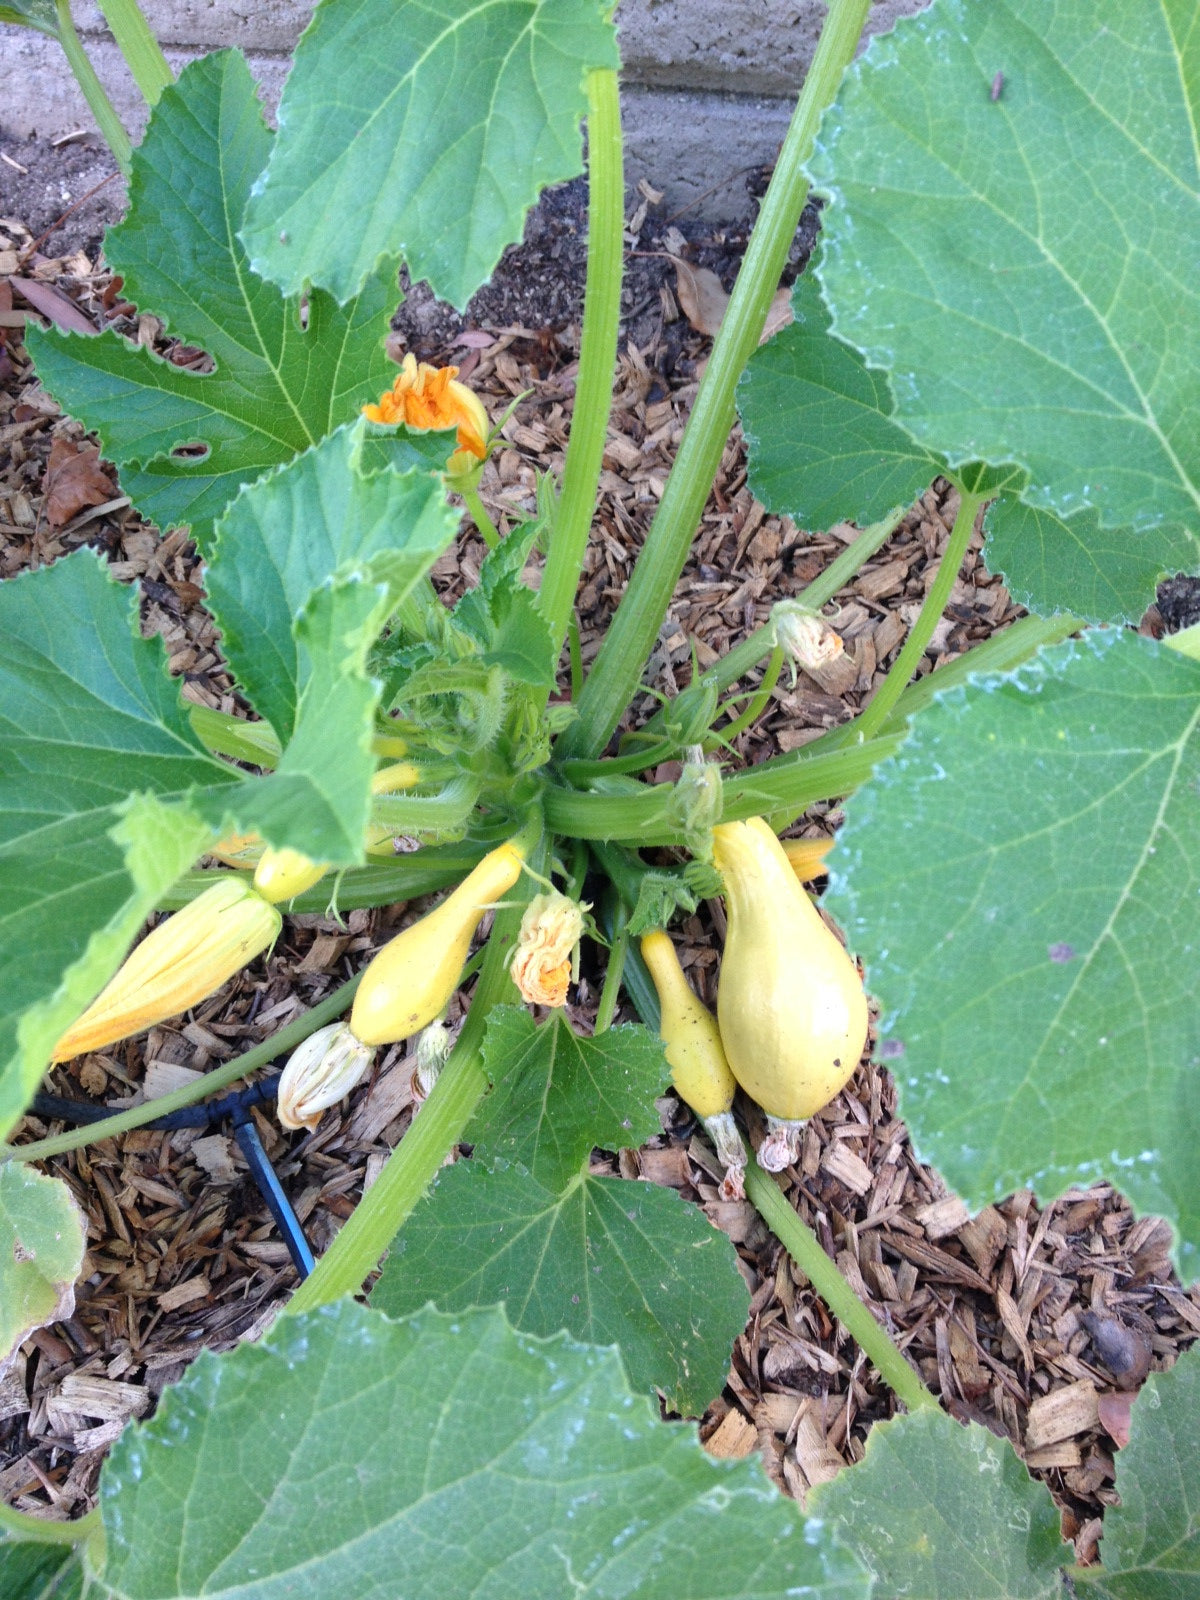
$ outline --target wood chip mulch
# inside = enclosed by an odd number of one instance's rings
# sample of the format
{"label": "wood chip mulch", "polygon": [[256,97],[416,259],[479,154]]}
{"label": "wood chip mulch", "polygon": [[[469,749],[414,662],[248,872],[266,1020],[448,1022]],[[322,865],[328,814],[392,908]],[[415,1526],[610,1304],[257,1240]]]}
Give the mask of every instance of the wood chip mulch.
{"label": "wood chip mulch", "polygon": [[[1200,1332],[1200,1287],[1184,1293],[1170,1267],[1166,1224],[1135,1217],[1109,1185],[1074,1190],[1044,1210],[1026,1190],[973,1218],[913,1152],[886,1071],[869,1064],[807,1130],[789,1194],[844,1272],[954,1414],[1007,1435],[1055,1495],[1080,1562],[1093,1561],[1130,1399],[1148,1370],[1165,1368]],[[73,1317],[33,1335],[0,1385],[0,1495],[22,1509],[67,1518],[91,1505],[103,1456],[128,1419],[144,1415],[200,1348],[225,1349],[264,1330],[295,1284],[288,1256],[232,1138],[223,1130],[136,1131],[52,1161],[88,1217],[89,1247]],[[53,561],[84,543],[104,551],[119,578],[141,584],[143,632],[159,635],[186,697],[230,711],[238,705],[202,600],[203,573],[184,532],[161,538],[136,515],[97,453],[40,387],[20,341],[25,319],[51,316],[110,326],[187,364],[201,358],[124,302],[99,258],[40,256],[21,222],[0,217],[0,577]],[[734,1240],[753,1303],[723,1390],[702,1419],[701,1436],[716,1456],[759,1452],[779,1488],[797,1497],[862,1455],[869,1424],[892,1413],[892,1399],[747,1203],[720,1200],[713,1155],[673,1096],[663,1098],[664,1134],[643,1149],[596,1155],[596,1168],[674,1187]],[[258,1043],[328,994],[422,905],[289,918],[278,946],[185,1020],[56,1069],[50,1083],[59,1093],[119,1108],[168,1089]],[[629,291],[639,337],[623,339],[597,517],[579,602],[585,662],[594,655],[662,492],[709,344],[685,323],[666,267]],[[669,693],[687,683],[693,647],[703,668],[765,619],[774,600],[801,592],[854,534],[849,527],[811,538],[752,499],[738,436],[732,440],[646,681]],[[767,711],[737,742],[745,763],[797,747],[850,717],[880,681],[927,589],[953,517],[953,493],[935,485],[837,602],[847,652],[820,676],[777,687]],[[533,511],[537,473],[561,470],[577,371],[578,321],[546,329],[469,317],[424,356],[455,362],[495,416],[523,393],[481,487],[487,509],[504,524]],[[411,1063],[393,1046],[358,1090],[311,1135],[290,1136],[256,1110],[258,1131],[319,1255],[376,1175],[412,1117]],[[1019,616],[1002,584],[986,572],[976,538],[922,669],[931,671]],[[711,1003],[718,959],[707,909],[680,930],[693,981]],[[436,567],[437,585],[450,598],[476,578],[484,548],[471,532]],[[837,805],[814,806],[800,832],[816,836],[837,827]],[[62,1128],[29,1116],[20,1137],[39,1138]],[[641,206],[642,248],[656,244]],[[572,1013],[587,1017],[587,985]],[[1162,632],[1153,609],[1142,629]]]}

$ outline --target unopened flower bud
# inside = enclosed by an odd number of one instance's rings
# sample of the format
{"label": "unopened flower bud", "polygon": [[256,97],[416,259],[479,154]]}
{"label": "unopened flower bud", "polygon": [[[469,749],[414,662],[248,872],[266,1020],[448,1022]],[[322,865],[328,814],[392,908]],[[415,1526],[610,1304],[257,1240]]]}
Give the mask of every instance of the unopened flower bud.
{"label": "unopened flower bud", "polygon": [[683,832],[690,852],[704,860],[711,859],[711,830],[721,819],[723,804],[723,790],[720,769],[716,764],[706,761],[701,746],[692,746],[685,752],[686,758],[670,802],[670,821]]}
{"label": "unopened flower bud", "polygon": [[279,1079],[277,1108],[280,1124],[289,1129],[316,1129],[324,1110],[340,1101],[367,1073],[374,1055],[374,1049],[361,1043],[343,1020],[314,1031],[293,1053]]}
{"label": "unopened flower bud", "polygon": [[281,927],[281,915],[243,879],[221,876],[184,908],[157,925],[134,949],[107,986],[55,1045],[51,1060],[60,1061],[104,1047],[178,1015],[207,998],[276,939]]}
{"label": "unopened flower bud", "polygon": [[588,909],[555,890],[534,897],[528,906],[522,919],[518,940],[510,960],[510,973],[522,997],[527,1003],[558,1007],[565,1005],[573,954],[583,931],[583,912]]}
{"label": "unopened flower bud", "polygon": [[772,608],[771,617],[777,643],[784,651],[792,666],[794,682],[796,666],[810,672],[818,671],[838,657],[844,650],[843,640],[824,618],[795,601],[781,601]]}

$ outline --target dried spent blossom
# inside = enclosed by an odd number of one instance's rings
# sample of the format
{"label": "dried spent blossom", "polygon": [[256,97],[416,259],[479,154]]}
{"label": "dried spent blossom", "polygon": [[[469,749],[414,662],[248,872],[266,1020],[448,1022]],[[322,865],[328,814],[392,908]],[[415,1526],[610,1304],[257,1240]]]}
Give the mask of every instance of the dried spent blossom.
{"label": "dried spent blossom", "polygon": [[440,430],[456,426],[458,447],[448,459],[445,470],[451,476],[465,476],[486,458],[489,420],[481,400],[468,386],[457,381],[458,368],[453,366],[438,368],[426,363],[419,363],[410,351],[405,356],[391,388],[382,395],[378,403],[365,405],[362,413],[371,421],[387,425],[402,423],[413,429]]}
{"label": "dried spent blossom", "polygon": [[290,1058],[279,1080],[277,1110],[280,1123],[288,1129],[316,1129],[324,1110],[340,1101],[365,1075],[374,1057],[374,1049],[361,1043],[343,1020],[317,1030],[299,1045]]}
{"label": "dried spent blossom", "polygon": [[454,1034],[442,1021],[435,1021],[427,1026],[417,1037],[413,1054],[415,1062],[412,1074],[412,1086],[414,1099],[419,1106],[428,1097],[454,1045]]}
{"label": "dried spent blossom", "polygon": [[794,680],[796,666],[808,671],[818,670],[842,654],[844,647],[842,638],[824,618],[794,601],[781,601],[772,608],[771,617],[778,645],[783,649],[792,667]]}
{"label": "dried spent blossom", "polygon": [[583,932],[585,911],[589,909],[555,890],[534,897],[523,915],[518,939],[510,960],[511,976],[526,1003],[558,1007],[565,1004],[574,950]]}

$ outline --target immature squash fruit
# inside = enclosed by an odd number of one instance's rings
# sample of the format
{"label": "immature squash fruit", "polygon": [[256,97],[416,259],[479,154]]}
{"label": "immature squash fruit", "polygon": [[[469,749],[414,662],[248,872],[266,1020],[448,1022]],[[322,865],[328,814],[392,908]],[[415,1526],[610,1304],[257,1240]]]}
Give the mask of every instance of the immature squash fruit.
{"label": "immature squash fruit", "polygon": [[642,935],[639,948],[655,985],[660,1005],[660,1032],[674,1087],[686,1104],[700,1117],[713,1140],[719,1157],[727,1170],[722,1189],[726,1198],[740,1198],[744,1193],[742,1178],[747,1157],[731,1113],[736,1084],[725,1055],[717,1021],[689,985],[670,937],[659,928]]}
{"label": "immature squash fruit", "polygon": [[797,1126],[820,1109],[848,1082],[860,1059],[867,1034],[867,1004],[857,969],[801,888],[785,852],[767,822],[758,818],[720,825],[713,829],[714,863],[725,882],[728,928],[718,990],[718,1021],[729,1064],[740,1085],[781,1128],[773,1128],[774,1139],[759,1154],[760,1164],[777,1171],[793,1157]]}
{"label": "immature squash fruit", "polygon": [[350,1020],[350,1030],[364,1046],[401,1041],[420,1031],[439,1016],[453,993],[470,949],[471,939],[486,910],[517,883],[524,856],[511,841],[491,851],[437,908],[393,938],[368,964],[356,994]]}

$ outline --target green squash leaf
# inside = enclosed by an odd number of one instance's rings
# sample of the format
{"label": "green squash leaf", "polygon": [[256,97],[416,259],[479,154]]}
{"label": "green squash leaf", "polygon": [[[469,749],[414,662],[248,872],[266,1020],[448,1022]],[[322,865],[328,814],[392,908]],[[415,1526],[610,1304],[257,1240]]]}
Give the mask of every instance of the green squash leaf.
{"label": "green squash leaf", "polygon": [[942,693],[916,721],[907,742],[848,802],[846,823],[830,860],[829,908],[866,964],[868,987],[882,1002],[879,1053],[896,1075],[902,1112],[920,1152],[974,1208],[1027,1184],[1046,1202],[1072,1184],[1108,1177],[1142,1210],[1165,1215],[1177,1231],[1180,1273],[1194,1277],[1200,1264],[1200,1161],[1193,1132],[1200,1117],[1200,1027],[1193,998],[1200,984],[1200,947],[1194,934],[1200,878],[1200,665],[1137,635],[1110,632],[1048,649],[1017,671]]}
{"label": "green squash leaf", "polygon": [[1017,460],[1030,474],[1025,500],[1065,518],[1092,506],[1105,526],[1131,528],[1163,564],[1184,527],[1194,539],[1200,526],[1200,444],[1193,377],[1200,366],[1200,204],[1195,128],[1200,117],[1200,77],[1193,0],[990,0],[939,0],[875,41],[846,77],[835,116],[827,117],[811,164],[815,185],[833,200],[825,216],[822,283],[833,314],[833,331],[889,375],[899,425],[951,462]]}
{"label": "green squash leaf", "polygon": [[[586,109],[585,76],[589,69],[618,66],[614,29],[594,0],[330,0],[323,0],[298,46],[279,109],[280,134],[271,161],[250,202],[242,235],[255,270],[295,294],[313,282],[344,302],[386,261],[404,259],[414,280],[427,279],[436,294],[460,309],[490,276],[504,247],[520,238],[525,215],[543,188],[582,171],[580,120]],[[361,204],[347,207],[347,195],[363,197]]]}
{"label": "green squash leaf", "polygon": [[472,1159],[445,1171],[396,1237],[371,1303],[392,1315],[406,1314],[429,1302],[448,1312],[502,1302],[515,1328],[541,1336],[563,1330],[588,1343],[617,1345],[634,1388],[662,1390],[671,1409],[697,1416],[724,1385],[733,1342],[744,1327],[749,1301],[730,1240],[672,1191],[647,1183],[578,1174],[553,1193],[518,1167],[489,1171]]}
{"label": "green squash leaf", "polygon": [[54,0],[6,0],[5,4],[0,4],[0,23],[27,26],[47,34],[55,39],[59,39],[59,30]]}
{"label": "green squash leaf", "polygon": [[105,252],[129,299],[162,318],[169,332],[210,353],[216,369],[206,375],[182,368],[109,332],[93,337],[30,329],[26,340],[42,381],[64,408],[101,436],[104,451],[120,468],[122,485],[142,514],[164,528],[186,522],[205,553],[212,523],[243,484],[308,449],[379,396],[395,373],[383,350],[388,318],[400,296],[392,270],[375,273],[358,299],[342,309],[318,290],[307,296],[306,326],[298,299],[285,300],[274,287],[256,278],[236,237],[248,195],[273,145],[245,61],[236,50],[201,57],[164,91],[133,161],[129,215],[106,235]]}
{"label": "green squash leaf", "polygon": [[811,1490],[811,1511],[829,1520],[874,1574],[877,1600],[960,1600],[1057,1600],[1063,1593],[1061,1568],[1071,1561],[1071,1551],[1060,1539],[1060,1514],[1046,1488],[1032,1479],[1010,1444],[975,1423],[965,1427],[938,1409],[928,1408],[871,1426],[864,1460]]}
{"label": "green squash leaf", "polygon": [[787,513],[805,530],[822,531],[845,519],[865,526],[884,517],[894,506],[910,504],[945,467],[940,457],[918,444],[892,418],[893,403],[885,375],[867,366],[858,352],[831,335],[829,317],[811,270],[797,280],[792,296],[793,320],[753,355],[738,386],[738,403],[749,456],[751,489],[769,510]]}
{"label": "green squash leaf", "polygon": [[0,1527],[0,1593],[8,1600],[81,1600],[83,1592],[83,1574],[79,1560],[72,1549],[59,1544],[43,1543],[32,1540],[7,1538]]}
{"label": "green squash leaf", "polygon": [[1106,1509],[1101,1547],[1102,1577],[1097,1590],[1112,1600],[1193,1600],[1200,1592],[1200,1346],[1185,1351],[1168,1372],[1150,1374],[1132,1407],[1130,1442],[1116,1454],[1116,1485],[1121,1504]]}
{"label": "green squash leaf", "polygon": [[1088,508],[1065,518],[1051,511],[1030,506],[1010,495],[1001,495],[985,515],[986,544],[984,554],[989,571],[1002,575],[1016,602],[1043,613],[1066,612],[1094,622],[1136,622],[1154,600],[1158,581],[1165,575],[1199,566],[1196,537],[1180,526],[1158,528],[1152,536],[1140,535],[1127,528],[1105,528],[1097,512]]}
{"label": "green squash leaf", "polygon": [[[370,452],[364,452],[364,422],[338,431],[309,452],[244,489],[219,522],[204,581],[227,661],[256,709],[285,741],[294,731],[303,683],[298,619],[317,591],[336,577],[358,574],[363,582],[385,589],[390,610],[400,603],[453,540],[460,515],[447,505],[441,480],[427,470],[391,471],[376,439]],[[364,454],[380,464],[367,471]]]}
{"label": "green squash leaf", "polygon": [[484,1064],[493,1085],[467,1130],[478,1160],[519,1164],[547,1189],[556,1192],[579,1175],[593,1147],[636,1146],[662,1130],[653,1102],[669,1077],[661,1040],[639,1025],[622,1025],[594,1037],[578,1037],[559,1011],[539,1027],[522,1007],[498,1007],[489,1015],[483,1049]]}
{"label": "green squash leaf", "polygon": [[42,1175],[22,1161],[0,1162],[0,1373],[31,1331],[74,1314],[74,1285],[81,1267],[86,1241],[86,1223],[63,1180]]}
{"label": "green squash leaf", "polygon": [[218,1358],[204,1351],[149,1422],[126,1429],[104,1469],[101,1486],[108,1552],[99,1592],[107,1600],[152,1600],[203,1593],[210,1600],[283,1600],[287,1594],[354,1596],[354,1600],[436,1600],[468,1595],[483,1600],[658,1600],[669,1591],[697,1600],[772,1600],[796,1592],[821,1600],[867,1600],[868,1582],[856,1559],[770,1486],[756,1462],[713,1462],[688,1428],[663,1426],[651,1402],[630,1392],[615,1352],[514,1333],[498,1310],[442,1316],[429,1309],[398,1323],[344,1300],[316,1314],[281,1318],[262,1339]]}

